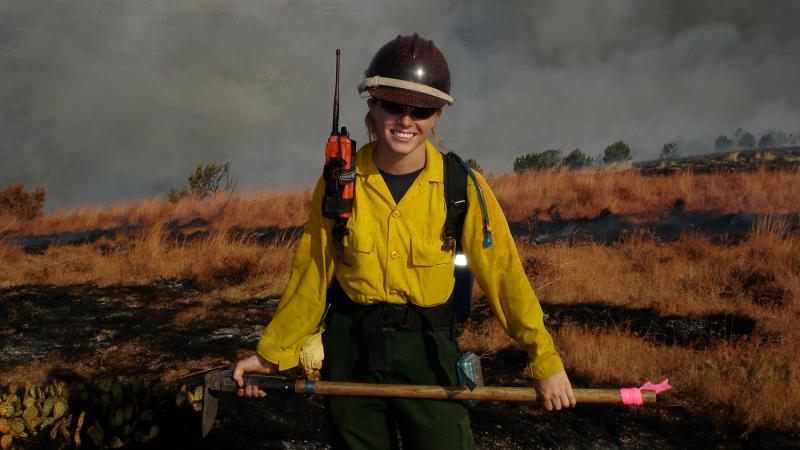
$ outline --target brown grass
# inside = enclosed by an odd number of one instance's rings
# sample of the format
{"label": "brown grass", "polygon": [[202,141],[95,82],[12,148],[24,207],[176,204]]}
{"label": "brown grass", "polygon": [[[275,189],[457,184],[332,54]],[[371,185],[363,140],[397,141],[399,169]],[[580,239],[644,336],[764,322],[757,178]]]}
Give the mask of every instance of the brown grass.
{"label": "brown grass", "polygon": [[798,375],[800,364],[793,349],[797,342],[778,345],[755,341],[738,344],[723,342],[713,348],[699,351],[648,343],[628,335],[623,331],[608,331],[584,329],[577,326],[566,326],[554,335],[565,362],[572,372],[590,379],[599,386],[637,386],[648,380],[655,382],[668,377],[674,389],[668,397],[680,399],[683,404],[714,419],[742,422],[752,429],[761,426],[795,430],[800,422],[800,411],[795,406],[800,394],[800,381]]}
{"label": "brown grass", "polygon": [[514,341],[505,333],[498,321],[492,320],[485,321],[467,321],[459,336],[459,343],[460,349],[464,352],[473,352],[481,356],[489,355],[503,349],[516,345]]}
{"label": "brown grass", "polygon": [[[797,171],[760,171],[741,173],[717,173],[697,175],[688,172],[673,176],[643,176],[637,170],[545,171],[521,175],[509,174],[488,179],[509,220],[514,221],[594,217],[605,209],[617,214],[634,214],[652,216],[670,209],[678,199],[684,200],[686,211],[703,210],[717,210],[724,213],[752,212],[764,215],[789,213],[800,211],[800,177]],[[187,198],[174,204],[162,199],[152,199],[125,203],[106,208],[99,206],[85,206],[67,210],[60,209],[42,218],[29,222],[20,222],[8,216],[0,216],[0,233],[7,231],[17,235],[31,235],[113,228],[123,225],[149,227],[175,220],[184,223],[195,218],[203,218],[212,230],[223,230],[233,226],[245,228],[301,226],[304,222],[310,209],[310,190],[292,192],[276,192],[221,194],[212,199],[202,200]]]}
{"label": "brown grass", "polygon": [[[795,350],[800,347],[800,331],[796,322],[800,312],[800,237],[780,238],[783,228],[779,226],[770,233],[763,229],[738,245],[716,245],[705,237],[689,236],[674,244],[635,239],[609,246],[591,243],[536,245],[519,243],[520,253],[530,278],[542,303],[594,303],[632,308],[652,308],[664,315],[686,316],[724,312],[743,314],[756,320],[759,332],[779,337],[779,343],[762,341],[759,334],[741,341],[721,341],[716,345],[703,350],[652,343],[631,335],[623,323],[613,329],[596,329],[577,324],[566,324],[553,335],[569,372],[591,380],[594,386],[637,386],[648,380],[656,382],[669,377],[675,390],[667,397],[719,420],[732,420],[753,428],[761,426],[795,430],[800,424],[800,413],[795,405],[800,399],[800,363]],[[515,345],[495,321],[468,324],[460,340],[463,348],[481,354],[489,354]],[[764,281],[760,284],[742,285],[748,278]],[[774,303],[758,301],[765,296]]]}
{"label": "brown grass", "polygon": [[527,241],[519,244],[520,255],[538,295],[549,302],[566,304],[601,301],[605,303],[633,308],[653,308],[664,314],[704,314],[714,312],[729,312],[749,315],[767,313],[762,306],[773,304],[792,308],[797,306],[800,295],[800,237],[781,238],[771,234],[753,234],[744,242],[734,245],[717,245],[704,236],[685,236],[673,244],[639,238],[634,238],[608,246],[596,243],[560,243],[538,246]]}
{"label": "brown grass", "polygon": [[110,229],[124,225],[140,227],[149,227],[175,220],[186,222],[195,218],[201,218],[208,222],[209,228],[220,230],[235,226],[246,228],[269,227],[285,227],[302,225],[307,217],[311,199],[310,190],[293,192],[275,192],[267,191],[260,193],[221,194],[211,199],[202,200],[191,198],[185,198],[174,204],[162,199],[141,200],[117,205],[107,208],[97,205],[84,206],[67,210],[59,209],[41,219],[26,223],[4,218],[0,223],[0,232],[7,230],[33,235],[72,231],[83,231],[99,229]]}
{"label": "brown grass", "polygon": [[228,296],[238,292],[244,297],[255,295],[270,296],[279,295],[288,280],[288,270],[294,251],[295,242],[276,242],[266,245],[258,244],[241,237],[232,237],[226,232],[217,232],[195,242],[170,242],[161,225],[145,229],[130,239],[123,237],[113,241],[107,239],[80,246],[53,246],[41,255],[28,255],[6,243],[0,242],[0,264],[9,269],[0,273],[0,288],[24,284],[66,285],[91,283],[99,286],[148,284],[161,279],[192,280],[207,289],[225,290]]}
{"label": "brown grass", "polygon": [[492,179],[490,184],[510,221],[522,221],[526,219],[548,220],[555,217],[568,218],[594,217],[606,208],[616,214],[637,214],[650,215],[669,210],[679,198],[685,201],[685,210],[718,210],[724,213],[750,212],[764,214],[773,213],[782,214],[800,211],[800,196],[794,194],[800,190],[800,174],[796,171],[759,171],[744,173],[729,173],[695,174],[688,172],[673,176],[644,176],[635,170],[611,171],[583,171],[573,172],[565,169],[558,171],[544,171],[520,175],[508,174]]}

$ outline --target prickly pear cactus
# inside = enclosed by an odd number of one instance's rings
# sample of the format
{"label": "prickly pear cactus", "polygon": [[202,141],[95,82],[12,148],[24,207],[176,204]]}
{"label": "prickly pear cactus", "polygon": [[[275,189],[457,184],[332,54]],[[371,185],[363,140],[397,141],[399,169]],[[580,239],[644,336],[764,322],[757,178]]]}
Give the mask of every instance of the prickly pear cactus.
{"label": "prickly pear cactus", "polygon": [[14,417],[10,422],[11,434],[16,437],[27,437],[25,430],[25,426],[23,420],[18,417]]}
{"label": "prickly pear cactus", "polygon": [[87,428],[87,435],[91,441],[95,446],[99,448],[103,448],[104,436],[105,434],[103,428],[96,422]]}
{"label": "prickly pear cactus", "polygon": [[5,401],[1,403],[0,404],[0,417],[8,418],[13,416],[15,411],[15,408],[13,404],[9,402]]}
{"label": "prickly pear cactus", "polygon": [[81,412],[78,417],[76,427],[73,434],[73,442],[76,447],[80,447],[82,442],[80,436],[81,431],[83,424],[85,416],[85,412]]}
{"label": "prickly pear cactus", "polygon": [[0,448],[3,450],[9,450],[12,446],[13,440],[13,436],[10,434],[3,434],[1,439],[0,437]]}
{"label": "prickly pear cactus", "polygon": [[0,393],[0,434],[2,441],[2,448],[11,448],[13,442],[19,443],[12,446],[16,448],[27,440],[34,438],[41,434],[50,435],[54,434],[51,430],[55,430],[56,435],[60,428],[65,428],[64,420],[60,417],[68,410],[67,392],[62,383],[54,382],[43,387],[26,383],[22,389],[16,384],[9,385],[6,393]]}
{"label": "prickly pear cactus", "polygon": [[67,399],[59,396],[54,399],[52,410],[52,416],[57,419],[63,416],[67,410],[68,406]]}
{"label": "prickly pear cactus", "polygon": [[172,395],[162,391],[154,392],[154,386],[137,381],[126,382],[110,377],[104,377],[90,384],[78,381],[68,386],[57,381],[40,387],[27,382],[24,387],[12,384],[6,389],[0,389],[0,450],[27,446],[26,442],[44,439],[47,443],[31,444],[37,447],[113,448],[138,447],[146,445],[158,437],[160,433],[158,419],[175,418],[176,407],[199,412],[202,407],[203,387],[183,385],[175,396],[175,404],[170,400]]}

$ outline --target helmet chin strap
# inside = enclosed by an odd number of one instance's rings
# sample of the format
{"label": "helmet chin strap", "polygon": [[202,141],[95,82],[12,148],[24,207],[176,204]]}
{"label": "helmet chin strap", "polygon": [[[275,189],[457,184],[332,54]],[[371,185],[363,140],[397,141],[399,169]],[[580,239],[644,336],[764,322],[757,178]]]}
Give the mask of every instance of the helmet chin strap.
{"label": "helmet chin strap", "polygon": [[399,88],[421,93],[445,100],[448,104],[452,105],[455,99],[448,94],[438,89],[422,84],[410,81],[392,78],[377,76],[362,79],[358,86],[358,92],[362,93],[371,87],[385,86]]}

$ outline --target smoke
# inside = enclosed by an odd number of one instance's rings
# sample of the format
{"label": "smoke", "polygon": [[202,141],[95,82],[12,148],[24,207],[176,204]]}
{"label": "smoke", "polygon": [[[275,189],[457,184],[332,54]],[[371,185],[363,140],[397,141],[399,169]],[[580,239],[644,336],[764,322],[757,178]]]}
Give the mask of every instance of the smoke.
{"label": "smoke", "polygon": [[21,183],[46,187],[49,208],[95,202],[104,203],[164,194],[172,186],[180,188],[197,163],[230,161],[240,189],[292,189],[310,186],[320,174],[324,144],[330,128],[335,48],[342,48],[341,124],[349,127],[359,144],[366,138],[362,119],[367,107],[354,89],[376,49],[398,34],[418,33],[435,41],[449,59],[455,104],[445,110],[438,129],[448,149],[477,160],[488,172],[507,173],[517,155],[553,148],[596,155],[612,142],[622,139],[631,144],[636,160],[656,157],[666,141],[697,142],[712,148],[716,135],[731,135],[739,126],[756,135],[777,128],[793,134],[800,129],[800,26],[800,3],[789,1],[754,2],[737,0],[711,5],[686,0],[528,1],[287,1],[70,0],[6,0],[0,3],[0,186]]}

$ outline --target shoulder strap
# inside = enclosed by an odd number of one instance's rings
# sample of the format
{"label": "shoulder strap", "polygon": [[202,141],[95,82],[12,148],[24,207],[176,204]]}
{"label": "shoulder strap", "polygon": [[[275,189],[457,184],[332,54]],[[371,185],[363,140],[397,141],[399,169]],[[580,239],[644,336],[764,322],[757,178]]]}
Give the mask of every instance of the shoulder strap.
{"label": "shoulder strap", "polygon": [[[468,205],[467,196],[467,181],[469,166],[454,153],[450,152],[444,156],[444,171],[445,195],[447,208],[443,238],[444,242],[443,249],[448,250],[455,248],[457,254],[462,253],[461,242],[462,231]],[[455,323],[462,323],[470,316],[473,279],[473,275],[466,266],[461,266],[457,264],[454,268],[454,288],[449,300],[452,306]],[[451,330],[451,336],[455,333],[455,325]]]}
{"label": "shoulder strap", "polygon": [[452,152],[450,152],[444,155],[444,171],[445,197],[447,210],[444,231],[443,229],[444,250],[449,250],[453,248],[459,248],[464,220],[467,209],[467,172],[464,168],[465,164],[461,160],[459,156]]}

